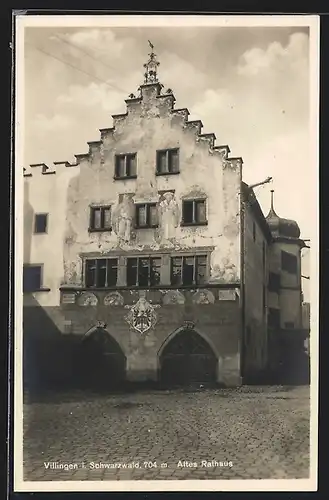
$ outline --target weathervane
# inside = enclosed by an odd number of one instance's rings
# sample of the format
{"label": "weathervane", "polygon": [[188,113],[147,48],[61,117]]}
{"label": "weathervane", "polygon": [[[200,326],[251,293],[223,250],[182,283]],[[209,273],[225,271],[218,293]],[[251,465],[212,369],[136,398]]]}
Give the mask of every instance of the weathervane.
{"label": "weathervane", "polygon": [[154,52],[154,45],[150,42],[152,41],[148,40],[149,45],[151,49],[151,53],[149,55],[149,60],[144,64],[144,68],[146,68],[146,70],[144,74],[144,84],[158,83],[157,73],[157,69],[160,64],[156,59],[156,55]]}

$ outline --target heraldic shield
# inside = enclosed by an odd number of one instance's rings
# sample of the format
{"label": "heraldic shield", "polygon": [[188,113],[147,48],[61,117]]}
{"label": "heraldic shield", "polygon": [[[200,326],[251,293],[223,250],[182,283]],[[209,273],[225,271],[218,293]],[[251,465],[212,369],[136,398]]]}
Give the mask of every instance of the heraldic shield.
{"label": "heraldic shield", "polygon": [[152,305],[142,296],[135,305],[131,306],[126,305],[125,307],[130,309],[129,313],[127,314],[126,319],[131,328],[142,334],[154,327],[157,321],[157,315],[155,309],[160,307],[160,305]]}

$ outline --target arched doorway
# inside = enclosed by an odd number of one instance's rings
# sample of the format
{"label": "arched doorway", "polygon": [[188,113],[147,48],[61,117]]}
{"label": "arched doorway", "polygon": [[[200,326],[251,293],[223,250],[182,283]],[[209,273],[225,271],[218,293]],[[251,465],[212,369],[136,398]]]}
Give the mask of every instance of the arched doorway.
{"label": "arched doorway", "polygon": [[213,385],[216,381],[217,361],[216,356],[207,341],[195,331],[190,329],[183,329],[174,336],[165,346],[160,355],[160,381],[163,386],[184,386],[202,384]]}
{"label": "arched doorway", "polygon": [[121,348],[116,340],[103,328],[96,328],[86,335],[81,344],[81,355],[80,359],[81,363],[81,381],[85,387],[96,390],[105,390],[120,387],[125,379],[126,365],[126,358]]}

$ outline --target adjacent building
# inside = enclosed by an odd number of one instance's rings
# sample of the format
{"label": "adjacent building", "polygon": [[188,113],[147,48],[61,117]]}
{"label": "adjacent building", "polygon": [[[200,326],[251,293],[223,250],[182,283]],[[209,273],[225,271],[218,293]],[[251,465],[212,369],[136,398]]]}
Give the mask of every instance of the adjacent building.
{"label": "adjacent building", "polygon": [[264,377],[266,373],[282,373],[282,363],[288,366],[306,335],[302,322],[301,267],[301,250],[304,246],[297,223],[278,217],[273,208],[265,219],[252,188],[242,181],[242,157],[231,157],[228,145],[216,145],[214,133],[203,133],[203,122],[189,120],[189,109],[176,107],[173,91],[164,87],[158,80],[158,62],[153,50],[146,65],[145,78],[136,95],[129,95],[124,113],[113,116],[113,127],[100,130],[100,140],[88,143],[88,153],[76,155],[76,163],[56,162],[51,167],[44,164],[32,165],[24,170],[24,334],[25,378],[27,385],[40,382],[69,384],[73,381],[81,384],[108,387],[124,382],[151,382],[167,386],[178,384],[219,384],[234,386]]}

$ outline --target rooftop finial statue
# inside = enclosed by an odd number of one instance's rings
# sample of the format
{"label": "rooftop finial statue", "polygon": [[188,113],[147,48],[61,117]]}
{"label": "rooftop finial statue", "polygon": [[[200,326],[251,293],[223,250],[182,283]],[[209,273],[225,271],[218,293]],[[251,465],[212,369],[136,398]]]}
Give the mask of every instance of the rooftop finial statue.
{"label": "rooftop finial statue", "polygon": [[156,60],[156,55],[154,52],[154,45],[150,42],[152,41],[148,40],[149,45],[151,49],[151,53],[149,55],[149,60],[143,65],[146,70],[144,74],[145,80],[144,79],[144,84],[149,84],[156,83],[158,82],[157,73],[157,69],[160,63]]}

